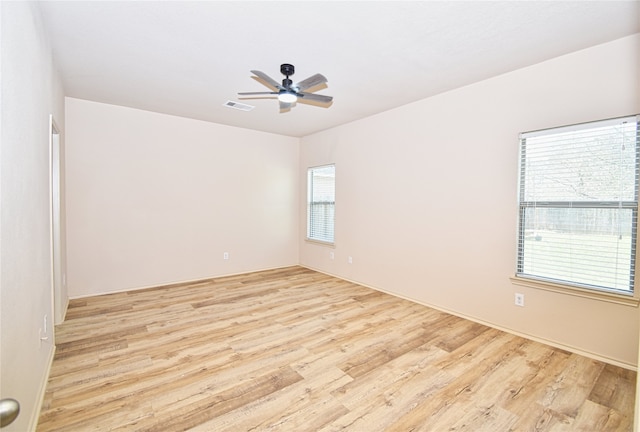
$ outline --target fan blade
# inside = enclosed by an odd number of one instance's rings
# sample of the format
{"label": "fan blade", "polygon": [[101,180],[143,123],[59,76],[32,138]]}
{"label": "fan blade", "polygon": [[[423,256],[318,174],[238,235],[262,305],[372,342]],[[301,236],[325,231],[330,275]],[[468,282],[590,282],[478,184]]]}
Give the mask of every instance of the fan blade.
{"label": "fan blade", "polygon": [[316,74],[294,85],[299,91],[303,91],[310,88],[323,84],[327,82],[327,78],[320,74]]}
{"label": "fan blade", "polygon": [[251,70],[252,73],[264,81],[271,87],[275,89],[284,89],[281,84],[276,81],[264,73],[260,71],[256,70]]}
{"label": "fan blade", "polygon": [[315,102],[328,103],[332,102],[333,97],[332,96],[328,96],[310,93],[298,92],[298,96],[300,97],[304,100],[315,101]]}
{"label": "fan blade", "polygon": [[241,95],[276,95],[280,93],[276,92],[239,92],[236,94]]}

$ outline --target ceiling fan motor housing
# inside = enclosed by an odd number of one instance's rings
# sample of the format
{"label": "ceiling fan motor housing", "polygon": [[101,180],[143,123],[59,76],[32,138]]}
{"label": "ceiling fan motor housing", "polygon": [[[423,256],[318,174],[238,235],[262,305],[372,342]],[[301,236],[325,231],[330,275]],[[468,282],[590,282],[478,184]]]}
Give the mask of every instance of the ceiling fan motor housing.
{"label": "ceiling fan motor housing", "polygon": [[293,65],[284,63],[286,64],[282,64],[280,69],[282,74],[288,77],[289,76],[293,75],[295,73],[295,69]]}

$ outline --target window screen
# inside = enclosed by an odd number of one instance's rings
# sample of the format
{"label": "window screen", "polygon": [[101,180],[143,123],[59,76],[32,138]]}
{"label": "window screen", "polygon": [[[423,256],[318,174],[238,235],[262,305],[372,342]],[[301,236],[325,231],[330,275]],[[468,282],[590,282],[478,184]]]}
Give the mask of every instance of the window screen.
{"label": "window screen", "polygon": [[526,133],[520,135],[519,230],[517,268],[518,276],[535,278],[589,288],[632,294],[634,285],[638,199],[638,177],[639,137],[637,116],[635,116]]}
{"label": "window screen", "polygon": [[335,199],[335,165],[308,168],[307,221],[307,239],[330,243],[334,242]]}

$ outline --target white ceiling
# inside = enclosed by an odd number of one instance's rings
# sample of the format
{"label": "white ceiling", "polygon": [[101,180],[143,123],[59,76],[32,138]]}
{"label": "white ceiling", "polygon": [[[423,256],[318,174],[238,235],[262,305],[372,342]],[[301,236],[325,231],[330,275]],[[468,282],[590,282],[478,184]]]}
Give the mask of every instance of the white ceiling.
{"label": "white ceiling", "polygon": [[[333,1],[212,1],[40,2],[42,14],[52,42],[55,59],[67,96],[136,108],[292,136],[303,136],[564,54],[640,32],[640,0],[630,1]],[[319,72],[328,77],[328,87],[317,92],[335,97],[329,109],[300,103],[289,112],[280,114],[277,99],[241,100],[236,92],[269,90],[251,77],[250,70],[259,70],[281,82],[280,63],[295,64],[294,83]],[[249,113],[222,106],[228,99],[256,106]]]}

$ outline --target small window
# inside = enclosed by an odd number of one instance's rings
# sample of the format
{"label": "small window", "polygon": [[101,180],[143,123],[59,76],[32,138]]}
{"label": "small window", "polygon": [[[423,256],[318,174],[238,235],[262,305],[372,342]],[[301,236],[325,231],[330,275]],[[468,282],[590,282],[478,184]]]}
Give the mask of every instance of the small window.
{"label": "small window", "polygon": [[517,276],[550,282],[631,295],[634,289],[638,200],[638,165],[640,140],[637,117],[633,116],[520,134],[519,225],[517,269]]}
{"label": "small window", "polygon": [[334,244],[335,196],[335,165],[325,165],[327,166],[314,167],[308,169],[307,219],[307,239],[317,241]]}

